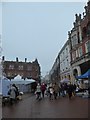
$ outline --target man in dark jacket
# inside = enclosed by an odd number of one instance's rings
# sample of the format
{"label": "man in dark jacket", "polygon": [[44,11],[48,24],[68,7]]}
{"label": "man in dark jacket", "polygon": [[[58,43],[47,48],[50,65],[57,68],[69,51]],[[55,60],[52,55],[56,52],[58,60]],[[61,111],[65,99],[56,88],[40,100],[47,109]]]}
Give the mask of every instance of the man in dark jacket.
{"label": "man in dark jacket", "polygon": [[70,83],[68,86],[68,91],[69,99],[71,99],[73,90],[73,85]]}

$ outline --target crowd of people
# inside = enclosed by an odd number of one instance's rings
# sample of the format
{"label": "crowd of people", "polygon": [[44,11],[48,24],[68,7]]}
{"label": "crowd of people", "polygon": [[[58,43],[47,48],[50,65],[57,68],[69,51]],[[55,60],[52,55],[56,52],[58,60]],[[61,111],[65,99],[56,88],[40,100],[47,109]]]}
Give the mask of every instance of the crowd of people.
{"label": "crowd of people", "polygon": [[[53,83],[49,83],[45,84],[44,82],[42,83],[37,83],[35,88],[36,88],[34,91],[36,96],[36,100],[40,100],[45,98],[43,97],[48,97],[50,101],[51,100],[55,99],[55,100],[59,98],[60,97],[64,97],[68,96],[69,100],[70,99],[74,96],[76,95],[76,89],[80,87],[79,86],[75,84],[71,84],[70,82],[68,83],[55,83],[57,82]],[[20,95],[20,92],[18,87],[14,84],[12,84],[9,91],[8,90],[8,94],[10,99],[10,104],[12,104],[16,101],[18,100],[16,99],[22,99],[17,97],[21,97],[23,95]],[[81,90],[83,90],[82,88]]]}
{"label": "crowd of people", "polygon": [[36,99],[38,100],[42,100],[40,99],[44,98],[45,94],[46,95],[48,96],[50,100],[56,99],[60,96],[64,97],[68,95],[68,98],[71,99],[73,95],[74,96],[75,96],[76,86],[77,85],[73,84],[69,83],[70,84],[64,83],[60,84],[56,83],[52,83],[46,84],[43,82],[42,84],[38,83],[35,91]]}

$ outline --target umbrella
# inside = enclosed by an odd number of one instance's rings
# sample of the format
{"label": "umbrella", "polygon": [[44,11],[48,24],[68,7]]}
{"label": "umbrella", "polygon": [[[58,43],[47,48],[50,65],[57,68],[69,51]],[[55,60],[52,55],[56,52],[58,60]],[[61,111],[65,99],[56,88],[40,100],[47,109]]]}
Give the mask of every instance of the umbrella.
{"label": "umbrella", "polygon": [[67,79],[66,79],[64,79],[59,82],[63,83],[67,83],[71,81]]}

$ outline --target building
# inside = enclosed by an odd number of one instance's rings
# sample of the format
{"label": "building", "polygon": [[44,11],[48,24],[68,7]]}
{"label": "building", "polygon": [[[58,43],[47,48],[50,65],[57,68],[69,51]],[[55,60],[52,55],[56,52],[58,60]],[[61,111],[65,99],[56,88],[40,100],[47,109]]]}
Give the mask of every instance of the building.
{"label": "building", "polygon": [[52,68],[49,73],[49,75],[52,81],[56,81],[58,78],[58,80],[66,78],[71,80],[72,83],[74,83],[76,79],[76,76],[78,76],[84,73],[89,69],[90,69],[90,2],[89,0],[86,7],[85,5],[85,12],[83,12],[83,19],[80,13],[78,16],[78,14],[74,15],[76,16],[75,22],[72,24],[74,25],[72,29],[68,33],[68,37],[69,35],[68,39],[60,51],[54,63]]}
{"label": "building", "polygon": [[17,56],[16,61],[6,61],[4,55],[2,58],[3,66],[3,70],[4,74],[7,78],[12,79],[19,74],[19,75],[23,76],[21,77],[25,79],[26,78],[33,79],[39,82],[40,80],[41,73],[40,70],[40,66],[37,59],[34,60],[36,61],[31,62],[27,62],[27,58],[26,57],[24,62],[20,61],[19,60]]}
{"label": "building", "polygon": [[49,76],[50,82],[59,82],[60,78],[60,73],[59,75],[60,71],[60,58],[58,53],[58,56],[56,58],[51,70],[50,69]]}
{"label": "building", "polygon": [[69,41],[68,39],[60,51],[59,55],[60,57],[60,76],[61,80],[66,79],[72,80],[71,79],[71,68],[70,61],[71,63],[70,50],[70,46]]}
{"label": "building", "polygon": [[69,42],[71,41],[67,40],[65,44],[60,51],[57,57],[56,58],[52,68],[49,73],[49,75],[52,83],[53,82],[61,82],[59,81],[66,78],[70,80],[71,80],[71,74],[72,76],[71,71],[71,66],[70,61],[71,63],[70,52],[70,43]]}
{"label": "building", "polygon": [[77,15],[76,13],[76,19],[74,23],[74,27],[73,28],[69,34],[70,42],[70,49],[71,59],[71,63],[73,75],[73,79],[76,79],[76,76],[80,75],[84,73],[89,69],[90,69],[90,0],[87,4],[87,6],[85,6],[85,12],[83,12],[83,18],[81,18],[81,14]]}

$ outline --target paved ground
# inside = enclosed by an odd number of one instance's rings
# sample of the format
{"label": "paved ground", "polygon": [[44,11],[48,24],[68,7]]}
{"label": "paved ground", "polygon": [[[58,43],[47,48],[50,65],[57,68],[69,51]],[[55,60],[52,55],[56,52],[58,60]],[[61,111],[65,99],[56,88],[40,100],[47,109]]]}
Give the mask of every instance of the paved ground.
{"label": "paved ground", "polygon": [[[2,110],[3,119],[4,118],[88,118],[88,99],[83,98],[79,97],[74,98],[71,100],[68,99],[68,97],[64,98],[59,98],[56,100],[52,100],[50,101],[47,97],[41,100],[42,101],[37,101],[35,98],[35,96],[25,95],[27,96],[24,96],[23,100],[18,102],[11,106],[9,105],[4,106]],[[89,100],[90,102],[90,99]]]}

